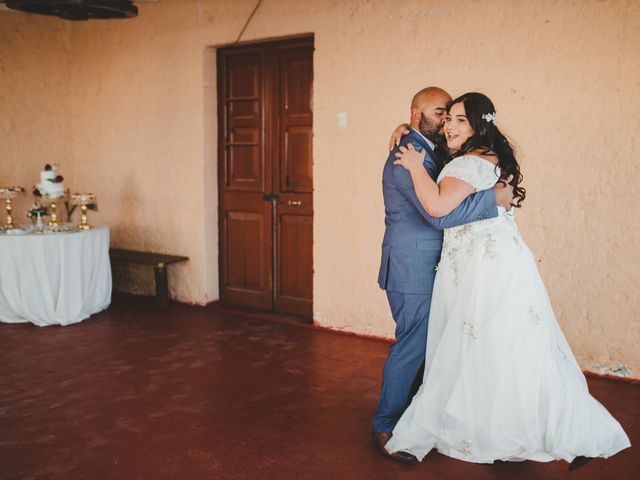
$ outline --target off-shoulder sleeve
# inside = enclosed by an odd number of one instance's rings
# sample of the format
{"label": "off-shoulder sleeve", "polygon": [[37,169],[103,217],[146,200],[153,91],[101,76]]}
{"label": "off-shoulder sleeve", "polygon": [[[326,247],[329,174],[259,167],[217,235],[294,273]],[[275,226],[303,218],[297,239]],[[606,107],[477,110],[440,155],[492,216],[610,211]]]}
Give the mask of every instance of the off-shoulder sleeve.
{"label": "off-shoulder sleeve", "polygon": [[478,191],[485,190],[493,187],[499,178],[501,169],[485,159],[472,155],[466,155],[455,158],[446,165],[438,177],[438,184],[444,177],[451,177],[459,179],[471,185]]}

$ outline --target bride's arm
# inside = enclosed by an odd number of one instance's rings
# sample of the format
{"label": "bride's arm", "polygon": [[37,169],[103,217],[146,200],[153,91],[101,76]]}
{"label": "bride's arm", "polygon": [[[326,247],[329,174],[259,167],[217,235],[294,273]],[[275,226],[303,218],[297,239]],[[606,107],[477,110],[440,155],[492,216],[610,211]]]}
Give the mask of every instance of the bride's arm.
{"label": "bride's arm", "polygon": [[467,182],[451,177],[446,177],[441,181],[439,186],[429,175],[423,164],[426,152],[424,150],[420,152],[416,151],[412,144],[408,144],[408,148],[400,146],[400,153],[396,154],[395,165],[401,165],[410,172],[416,194],[421,204],[427,213],[433,217],[442,217],[448,214],[464,201],[464,199],[475,192],[475,188]]}
{"label": "bride's arm", "polygon": [[405,123],[398,125],[393,132],[389,141],[388,148],[390,152],[393,148],[400,144],[402,137],[410,133],[409,125]]}

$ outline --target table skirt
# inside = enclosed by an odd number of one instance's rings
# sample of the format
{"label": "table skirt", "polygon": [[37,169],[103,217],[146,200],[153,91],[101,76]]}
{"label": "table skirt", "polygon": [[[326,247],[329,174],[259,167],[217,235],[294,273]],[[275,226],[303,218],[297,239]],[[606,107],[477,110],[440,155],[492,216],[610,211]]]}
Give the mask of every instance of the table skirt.
{"label": "table skirt", "polygon": [[111,302],[112,280],[109,258],[109,230],[105,225],[86,231],[67,233],[15,235],[4,234],[0,236],[0,321],[11,323],[31,322],[39,326],[58,325],[67,325],[79,322],[107,308]]}

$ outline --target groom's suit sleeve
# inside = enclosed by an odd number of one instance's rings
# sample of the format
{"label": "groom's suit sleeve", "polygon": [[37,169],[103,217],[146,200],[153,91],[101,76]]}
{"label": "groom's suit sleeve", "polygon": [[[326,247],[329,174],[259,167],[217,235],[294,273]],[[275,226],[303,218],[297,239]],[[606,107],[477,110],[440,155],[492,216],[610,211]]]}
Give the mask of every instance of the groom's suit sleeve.
{"label": "groom's suit sleeve", "polygon": [[[417,197],[410,173],[403,167],[399,165],[393,167],[393,178],[398,189],[415,207],[423,218],[434,228],[440,230],[490,218],[496,218],[498,214],[494,190],[490,189],[481,191],[468,196],[461,204],[448,214],[442,217],[431,217],[424,209]],[[436,179],[434,161],[426,160],[426,168],[431,178]],[[394,158],[399,147],[395,147],[389,155]],[[424,147],[412,142],[417,151]]]}

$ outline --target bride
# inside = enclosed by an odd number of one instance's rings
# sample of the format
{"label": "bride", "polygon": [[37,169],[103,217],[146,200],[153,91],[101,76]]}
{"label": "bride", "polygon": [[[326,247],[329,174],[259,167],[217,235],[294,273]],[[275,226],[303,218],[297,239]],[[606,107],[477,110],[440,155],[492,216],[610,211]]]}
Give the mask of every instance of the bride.
{"label": "bride", "polygon": [[[386,448],[389,453],[409,452],[421,460],[432,448],[455,459],[479,463],[532,460],[545,462],[562,459],[578,467],[593,457],[608,457],[630,446],[629,439],[620,425],[599,402],[589,394],[585,378],[555,318],[534,258],[518,231],[513,215],[500,207],[500,214],[495,218],[445,230],[443,249],[433,291],[423,384],[396,426]],[[423,168],[424,153],[403,146],[395,163],[409,170],[417,195],[426,211],[433,216],[445,216],[473,192],[490,188],[501,178],[512,177],[517,207],[524,199],[526,193],[520,185],[522,176],[511,146],[496,126],[495,109],[490,99],[481,93],[467,93],[449,103],[444,131],[449,151],[456,152],[455,158],[446,165],[435,183]]]}

